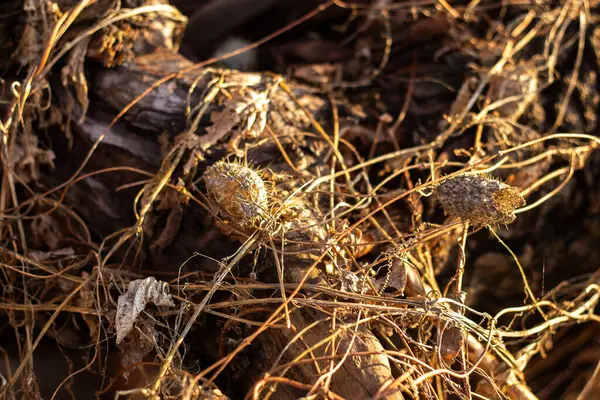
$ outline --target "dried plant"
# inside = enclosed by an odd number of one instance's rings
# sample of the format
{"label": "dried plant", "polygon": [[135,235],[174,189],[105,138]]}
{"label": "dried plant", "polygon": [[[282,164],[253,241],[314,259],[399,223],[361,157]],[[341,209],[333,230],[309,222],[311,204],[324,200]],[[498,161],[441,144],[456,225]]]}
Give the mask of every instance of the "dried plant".
{"label": "dried plant", "polygon": [[267,188],[261,174],[250,167],[234,162],[226,162],[220,161],[208,168],[204,174],[204,179],[208,193],[213,199],[220,215],[235,227],[241,230],[259,228],[268,213],[269,203]]}
{"label": "dried plant", "polygon": [[446,214],[455,217],[476,226],[502,224],[510,224],[516,218],[514,211],[526,203],[519,190],[495,179],[476,174],[464,174],[445,180],[435,188],[436,197],[444,209]]}
{"label": "dried plant", "polygon": [[[317,399],[404,399],[489,398],[516,399],[591,398],[597,390],[598,308],[600,297],[598,234],[598,88],[600,5],[595,2],[473,2],[328,1],[269,35],[232,52],[195,64],[178,52],[187,18],[165,1],[10,1],[0,7],[0,65],[7,75],[0,80],[0,146],[3,171],[0,193],[0,315],[6,329],[0,329],[0,397],[10,399],[105,396],[160,399]],[[217,69],[209,65],[250,49],[286,75]],[[59,347],[49,369],[41,355]],[[307,21],[317,17],[322,24],[318,35]],[[305,2],[297,2],[288,16],[298,15]],[[207,14],[223,1],[196,9]],[[192,9],[191,1],[179,0],[172,3]]]}

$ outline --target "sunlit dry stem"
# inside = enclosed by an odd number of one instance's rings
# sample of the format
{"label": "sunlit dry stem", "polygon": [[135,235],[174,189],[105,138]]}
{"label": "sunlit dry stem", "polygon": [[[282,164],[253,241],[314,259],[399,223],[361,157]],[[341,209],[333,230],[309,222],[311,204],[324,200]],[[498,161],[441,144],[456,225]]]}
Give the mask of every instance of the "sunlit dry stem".
{"label": "sunlit dry stem", "polygon": [[462,283],[466,262],[466,244],[468,233],[469,223],[468,221],[463,223],[461,238],[459,244],[459,252],[457,265],[457,269],[455,277],[456,282],[455,289],[455,299],[463,304],[465,300],[465,295],[462,289]]}
{"label": "sunlit dry stem", "polygon": [[273,251],[273,257],[277,270],[280,288],[281,295],[286,305],[284,310],[285,314],[287,328],[290,329],[291,327],[290,313],[287,305],[285,299],[286,297],[284,285],[284,254],[283,249],[285,241],[282,238],[281,245],[282,249],[280,259],[275,249],[275,245],[271,237],[269,237],[269,242],[271,247]]}
{"label": "sunlit dry stem", "polygon": [[[559,113],[553,125],[550,129],[548,133],[552,134],[561,126],[565,117],[572,94],[577,84],[582,63],[584,50],[585,46],[587,26],[587,21],[586,12],[584,4],[587,1],[583,0],[577,2],[581,8],[579,12],[579,24],[578,49],[572,74],[569,80],[569,85],[563,99],[559,109]],[[568,6],[563,8],[569,8]]]}
{"label": "sunlit dry stem", "polygon": [[545,313],[544,313],[539,305],[538,300],[532,290],[530,286],[524,270],[518,258],[514,253],[510,247],[500,238],[492,227],[488,227],[489,231],[495,236],[499,243],[503,245],[513,258],[518,268],[522,278],[524,284],[525,290],[526,295],[531,298],[532,301],[536,308],[544,319],[548,319]]}
{"label": "sunlit dry stem", "polygon": [[[600,299],[600,286],[596,284],[589,284],[584,291],[587,293],[592,293],[592,296],[583,304],[570,312],[557,307],[554,303],[547,301],[538,302],[537,306],[547,305],[553,308],[562,315],[547,320],[532,328],[519,331],[498,330],[497,334],[501,337],[506,338],[521,338],[536,335],[546,330],[574,320],[582,322],[592,320],[600,323],[600,317],[594,314],[594,308],[597,306]],[[518,312],[529,311],[537,305],[530,305],[528,306],[516,307],[504,309],[493,318],[497,320],[500,316],[510,312]]]}
{"label": "sunlit dry stem", "polygon": [[560,192],[573,176],[575,169],[572,160],[571,164],[568,170],[568,175],[558,186],[535,202],[519,209],[515,210],[515,214],[528,211],[542,204],[555,195]]}
{"label": "sunlit dry stem", "polygon": [[[161,366],[160,370],[153,386],[155,393],[159,389],[162,377],[166,374],[172,363],[183,341],[193,326],[195,322],[206,306],[209,302],[219,286],[230,271],[232,267],[238,263],[256,243],[260,234],[255,231],[236,252],[228,264],[221,267],[213,279],[214,284],[199,304],[195,308],[187,323],[175,342],[171,346],[167,355]],[[285,301],[286,306],[289,301]],[[279,306],[280,309],[285,307]],[[273,316],[277,315],[274,312]]]}
{"label": "sunlit dry stem", "polygon": [[92,273],[87,279],[82,282],[72,291],[66,296],[47,321],[42,328],[33,344],[29,350],[21,360],[19,366],[12,376],[7,387],[14,387],[16,381],[27,364],[33,356],[34,352],[58,316],[71,300],[86,284],[94,279],[96,274]]}

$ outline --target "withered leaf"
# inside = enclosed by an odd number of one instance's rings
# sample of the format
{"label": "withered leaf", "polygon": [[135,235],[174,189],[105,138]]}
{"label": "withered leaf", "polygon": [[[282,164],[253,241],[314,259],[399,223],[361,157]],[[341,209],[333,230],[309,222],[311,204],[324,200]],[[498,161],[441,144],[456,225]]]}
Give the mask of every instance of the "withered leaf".
{"label": "withered leaf", "polygon": [[241,96],[236,92],[233,97],[222,110],[211,112],[210,119],[212,125],[206,128],[206,134],[202,136],[202,145],[204,151],[215,144],[221,139],[231,132],[235,126],[241,122],[240,116],[236,110],[240,101],[242,100]]}
{"label": "withered leaf", "polygon": [[116,321],[116,343],[120,344],[123,340],[132,330],[135,322],[139,315],[145,308],[148,303],[152,303],[157,306],[170,307],[174,307],[175,305],[169,293],[168,285],[166,282],[158,281],[153,276],[148,278],[135,280],[129,283],[127,292],[118,298]]}
{"label": "withered leaf", "polygon": [[443,359],[452,364],[456,358],[459,354],[464,345],[465,336],[461,329],[451,323],[452,324],[440,333],[441,334],[440,353]]}
{"label": "withered leaf", "polygon": [[[155,348],[156,344],[156,331],[154,327],[154,323],[151,319],[147,318],[140,322],[138,322],[138,329],[134,330],[132,334],[132,340],[129,340],[121,344],[121,361],[121,365],[125,367],[139,362]],[[129,373],[127,370],[125,376]]]}

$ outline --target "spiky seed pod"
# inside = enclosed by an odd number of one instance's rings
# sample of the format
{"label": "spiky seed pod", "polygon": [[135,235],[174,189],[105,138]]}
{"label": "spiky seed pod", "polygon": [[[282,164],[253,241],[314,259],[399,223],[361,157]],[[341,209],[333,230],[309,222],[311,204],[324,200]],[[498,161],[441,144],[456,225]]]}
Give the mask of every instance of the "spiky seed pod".
{"label": "spiky seed pod", "polygon": [[524,205],[525,201],[518,189],[495,179],[476,174],[464,174],[446,180],[436,187],[435,192],[437,198],[447,215],[457,217],[464,221],[476,226],[502,224],[508,224],[514,221],[515,217],[514,210]]}
{"label": "spiky seed pod", "polygon": [[234,227],[243,228],[257,228],[266,211],[268,204],[268,193],[264,182],[260,174],[249,167],[233,162],[220,161],[207,169],[204,175],[205,184],[209,194],[213,199],[221,216],[228,220]]}

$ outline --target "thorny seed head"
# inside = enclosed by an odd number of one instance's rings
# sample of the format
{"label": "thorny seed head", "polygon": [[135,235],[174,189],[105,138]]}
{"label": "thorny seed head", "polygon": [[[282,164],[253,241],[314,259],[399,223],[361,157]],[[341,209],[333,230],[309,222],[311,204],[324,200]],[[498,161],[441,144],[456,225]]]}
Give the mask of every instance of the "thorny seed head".
{"label": "thorny seed head", "polygon": [[436,197],[441,204],[446,214],[460,219],[476,226],[502,224],[510,224],[516,217],[514,213],[515,209],[524,205],[525,201],[518,189],[495,179],[476,174],[463,174],[445,181],[435,188]]}
{"label": "thorny seed head", "polygon": [[229,220],[232,225],[241,228],[257,228],[263,218],[268,206],[268,196],[265,184],[259,173],[249,167],[238,163],[220,161],[205,170],[204,178],[209,195],[213,198],[220,214],[225,218]]}

